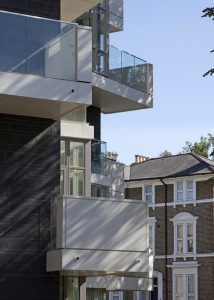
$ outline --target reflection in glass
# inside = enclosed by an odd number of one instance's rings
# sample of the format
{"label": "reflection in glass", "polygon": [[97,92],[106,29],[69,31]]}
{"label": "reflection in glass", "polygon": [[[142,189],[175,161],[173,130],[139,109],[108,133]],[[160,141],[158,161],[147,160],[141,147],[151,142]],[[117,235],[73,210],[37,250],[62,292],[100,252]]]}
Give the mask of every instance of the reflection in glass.
{"label": "reflection in glass", "polygon": [[70,195],[79,196],[84,196],[84,174],[85,174],[84,170],[80,170],[72,169],[70,171]]}
{"label": "reflection in glass", "polygon": [[70,166],[77,167],[84,167],[84,143],[78,142],[72,142],[74,141],[70,142]]}
{"label": "reflection in glass", "polygon": [[76,25],[71,23],[66,23],[54,20],[14,14],[1,11],[0,14],[0,38],[1,42],[0,53],[0,70],[2,71],[32,74],[46,77],[70,80],[76,80],[76,33]]}

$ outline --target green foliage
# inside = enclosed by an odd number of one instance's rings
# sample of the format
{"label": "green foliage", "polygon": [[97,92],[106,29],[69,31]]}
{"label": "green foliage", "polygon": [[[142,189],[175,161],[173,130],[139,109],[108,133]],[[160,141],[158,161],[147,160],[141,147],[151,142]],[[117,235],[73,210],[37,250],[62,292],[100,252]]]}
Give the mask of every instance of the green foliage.
{"label": "green foliage", "polygon": [[[205,17],[212,18],[213,21],[214,19],[214,7],[208,7],[202,11],[203,13],[202,17]],[[212,68],[209,70],[204,74],[203,75],[205,78],[208,75],[212,76],[214,73],[214,68]],[[214,52],[214,50],[210,51],[213,52]]]}
{"label": "green foliage", "polygon": [[160,154],[159,156],[162,157],[168,157],[172,155],[172,153],[167,150],[165,150],[161,153]]}
{"label": "green foliage", "polygon": [[206,158],[209,158],[214,159],[214,150],[210,155],[209,152],[211,152],[213,150],[214,146],[214,136],[209,133],[207,136],[208,137],[201,136],[199,142],[194,142],[194,143],[187,141],[186,141],[185,145],[182,149],[182,152],[180,153],[187,153],[192,152],[202,156]]}

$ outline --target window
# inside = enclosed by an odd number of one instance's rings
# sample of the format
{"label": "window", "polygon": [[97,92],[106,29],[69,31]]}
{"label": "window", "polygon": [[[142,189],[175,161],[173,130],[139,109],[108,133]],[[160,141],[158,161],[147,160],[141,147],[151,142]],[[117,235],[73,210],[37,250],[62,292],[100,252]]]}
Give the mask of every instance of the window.
{"label": "window", "polygon": [[144,198],[143,196],[144,202],[145,200],[148,204],[152,204],[154,201],[154,189],[153,185],[149,184],[150,185],[144,185]]}
{"label": "window", "polygon": [[155,217],[150,217],[148,220],[148,241],[149,247],[152,251],[153,256],[155,253],[155,225],[156,221]]}
{"label": "window", "polygon": [[113,292],[109,292],[109,300],[122,300],[123,298],[123,292],[121,291],[111,291]]}
{"label": "window", "polygon": [[181,255],[181,256],[186,255],[195,255],[196,253],[196,221],[198,217],[196,217],[189,213],[181,213],[177,215],[170,221],[173,221],[174,225],[174,255],[178,256]]}
{"label": "window", "polygon": [[177,181],[175,184],[175,201],[191,201],[195,200],[195,186],[193,181],[189,180],[187,181]]}
{"label": "window", "polygon": [[61,163],[60,184],[60,194],[66,194],[78,196],[84,196],[85,190],[85,146],[83,142],[67,140],[61,140],[61,155],[60,159]]}
{"label": "window", "polygon": [[184,266],[181,268],[177,268],[173,269],[173,300],[196,300],[198,299],[197,290],[197,269],[196,267],[190,268],[184,268]]}

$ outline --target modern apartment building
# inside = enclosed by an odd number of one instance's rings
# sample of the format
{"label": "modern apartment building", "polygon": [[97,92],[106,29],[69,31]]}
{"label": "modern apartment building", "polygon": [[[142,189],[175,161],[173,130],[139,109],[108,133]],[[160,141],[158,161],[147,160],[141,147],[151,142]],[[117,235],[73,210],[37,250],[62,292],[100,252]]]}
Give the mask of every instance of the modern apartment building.
{"label": "modern apartment building", "polygon": [[149,222],[150,248],[153,249],[154,261],[154,291],[150,293],[152,299],[159,300],[166,299],[171,300],[197,300],[214,299],[214,238],[213,240],[214,229],[214,162],[210,160],[194,154],[183,154],[173,156],[150,159],[141,156],[137,156],[137,162],[130,167],[130,171],[129,178],[126,182],[126,197],[130,199],[137,199],[146,201],[149,206]]}
{"label": "modern apartment building", "polygon": [[[123,29],[123,4],[121,0],[105,1],[99,4],[98,0],[41,0],[9,1],[3,0],[0,4],[0,161],[1,168],[0,187],[0,300],[89,299],[104,299],[108,290],[113,291],[106,296],[115,300],[121,298],[121,291],[147,290],[151,287],[152,269],[152,258],[148,247],[147,228],[147,203],[124,199],[123,186],[123,168],[102,150],[101,133],[101,113],[114,113],[152,107],[152,66],[139,58],[117,49],[109,45],[109,34]],[[141,294],[123,293],[130,299]]]}

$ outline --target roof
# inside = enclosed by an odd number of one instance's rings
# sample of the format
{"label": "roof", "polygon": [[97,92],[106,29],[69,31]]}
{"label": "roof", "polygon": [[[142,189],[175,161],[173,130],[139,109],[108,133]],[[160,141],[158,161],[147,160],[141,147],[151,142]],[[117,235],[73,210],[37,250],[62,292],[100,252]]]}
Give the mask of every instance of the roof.
{"label": "roof", "polygon": [[197,175],[204,174],[214,174],[214,161],[205,158],[201,156],[197,155],[193,153],[188,153],[186,154],[182,154],[165,157],[153,158],[138,164],[132,164],[130,168],[130,180],[141,180],[152,179],[163,178],[170,177],[168,178],[187,176]]}

